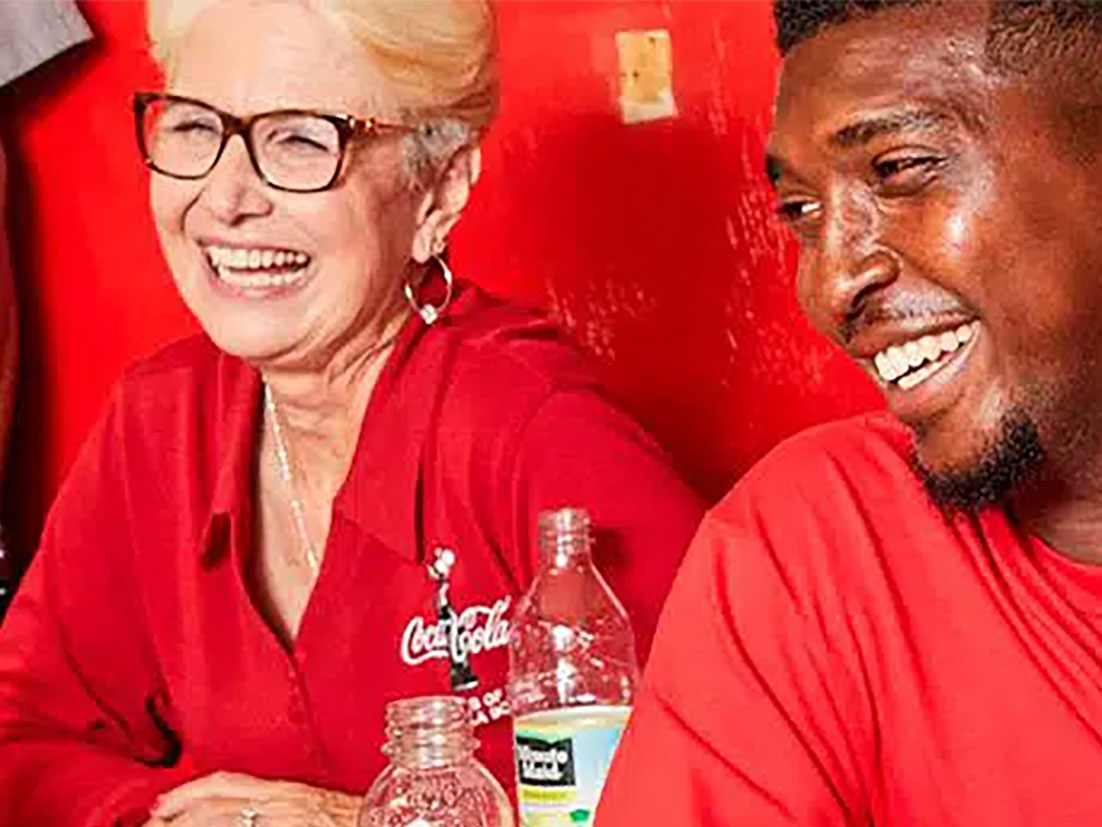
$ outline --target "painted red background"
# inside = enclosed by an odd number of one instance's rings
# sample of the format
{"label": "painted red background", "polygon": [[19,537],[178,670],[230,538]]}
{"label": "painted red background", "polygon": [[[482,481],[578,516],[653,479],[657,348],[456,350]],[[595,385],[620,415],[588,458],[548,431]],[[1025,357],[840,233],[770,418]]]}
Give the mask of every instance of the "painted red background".
{"label": "painted red background", "polygon": [[[670,450],[688,479],[711,499],[719,496],[737,476],[781,438],[809,424],[875,406],[879,399],[868,380],[804,324],[791,297],[793,252],[774,223],[761,160],[777,66],[768,2],[504,0],[499,6],[503,98],[501,115],[485,143],[485,174],[452,244],[454,269],[498,294],[545,307],[573,329],[600,364],[616,393]],[[154,85],[156,75],[144,52],[143,6],[134,0],[88,0],[82,4],[97,39],[0,92],[0,114],[12,161],[12,235],[24,334],[20,384],[4,512],[15,551],[25,557],[33,547],[47,507],[113,382],[129,362],[194,329],[160,258],[146,202],[146,174],[136,156],[128,100],[133,90]],[[638,125],[620,123],[615,32],[656,27],[671,32],[677,118]]]}

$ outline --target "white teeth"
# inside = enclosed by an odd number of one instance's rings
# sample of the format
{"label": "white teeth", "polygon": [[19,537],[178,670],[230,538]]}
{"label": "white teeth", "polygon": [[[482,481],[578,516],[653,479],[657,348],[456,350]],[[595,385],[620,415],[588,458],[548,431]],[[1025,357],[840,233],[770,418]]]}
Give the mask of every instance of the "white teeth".
{"label": "white teeth", "polygon": [[242,273],[226,267],[219,267],[217,271],[220,279],[228,284],[238,287],[257,289],[284,286],[292,283],[302,278],[301,272],[281,273]]}
{"label": "white teeth", "polygon": [[[280,268],[288,267],[299,270],[311,260],[304,252],[289,250],[229,248],[211,245],[204,249],[211,265],[220,274],[227,269],[253,272],[239,272],[234,275],[239,279],[253,280],[248,283],[261,284],[254,278],[260,270],[266,270],[273,267]],[[289,281],[293,281],[297,273],[275,274],[287,276]],[[285,283],[277,279],[271,283]]]}
{"label": "white teeth", "polygon": [[893,376],[898,376],[906,372],[909,368],[909,364],[903,348],[899,346],[890,346],[886,352]]}
{"label": "white teeth", "polygon": [[916,386],[935,372],[941,366],[938,364],[927,364],[921,368],[906,375],[901,377],[898,381],[898,386],[904,390],[908,390]]}
{"label": "white teeth", "polygon": [[915,387],[939,369],[945,362],[944,355],[955,351],[975,337],[979,325],[978,321],[962,325],[954,330],[935,335],[925,335],[899,345],[891,345],[875,355],[873,362],[879,376],[886,382],[897,382],[898,387],[905,390]]}
{"label": "white teeth", "polygon": [[892,369],[891,362],[886,352],[882,351],[875,355],[874,360],[875,367],[879,374],[883,377],[892,373]]}

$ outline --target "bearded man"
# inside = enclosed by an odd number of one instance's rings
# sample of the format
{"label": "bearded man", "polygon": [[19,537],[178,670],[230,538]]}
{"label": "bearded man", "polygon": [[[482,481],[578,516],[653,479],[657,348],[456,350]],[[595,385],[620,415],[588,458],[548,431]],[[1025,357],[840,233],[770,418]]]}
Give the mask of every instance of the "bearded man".
{"label": "bearded man", "polygon": [[668,600],[629,730],[616,758],[598,815],[599,827],[638,825],[962,825],[1082,825],[1102,822],[1102,255],[1102,2],[777,0],[778,44],[784,60],[767,160],[781,214],[801,244],[796,290],[807,316],[851,355],[881,387],[889,410],[813,429],[782,445],[750,472],[706,519]]}

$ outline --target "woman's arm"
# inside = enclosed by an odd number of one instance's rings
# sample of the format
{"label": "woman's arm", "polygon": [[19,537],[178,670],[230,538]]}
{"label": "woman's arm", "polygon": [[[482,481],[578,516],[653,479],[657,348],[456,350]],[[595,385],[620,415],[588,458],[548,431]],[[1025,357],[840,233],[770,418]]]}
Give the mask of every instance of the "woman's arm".
{"label": "woman's arm", "polygon": [[185,775],[175,767],[180,749],[171,728],[171,710],[161,682],[147,632],[128,534],[122,438],[111,412],[93,431],[52,508],[38,553],[0,629],[0,824],[90,827],[143,824],[154,795],[183,781]]}

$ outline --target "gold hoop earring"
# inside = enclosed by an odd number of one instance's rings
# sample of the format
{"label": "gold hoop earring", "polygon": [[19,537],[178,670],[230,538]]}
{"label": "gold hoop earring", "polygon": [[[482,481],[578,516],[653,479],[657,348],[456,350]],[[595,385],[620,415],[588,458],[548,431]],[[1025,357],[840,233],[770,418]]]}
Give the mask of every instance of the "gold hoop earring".
{"label": "gold hoop earring", "polygon": [[439,319],[451,301],[454,287],[454,275],[443,258],[439,253],[433,253],[432,258],[439,267],[445,283],[446,292],[443,300],[439,305],[425,304],[418,304],[412,283],[407,280],[404,285],[404,294],[411,308],[421,317],[425,324],[431,326]]}

